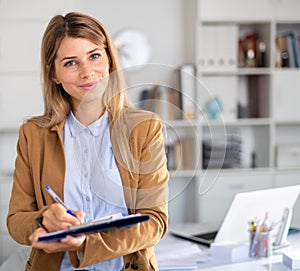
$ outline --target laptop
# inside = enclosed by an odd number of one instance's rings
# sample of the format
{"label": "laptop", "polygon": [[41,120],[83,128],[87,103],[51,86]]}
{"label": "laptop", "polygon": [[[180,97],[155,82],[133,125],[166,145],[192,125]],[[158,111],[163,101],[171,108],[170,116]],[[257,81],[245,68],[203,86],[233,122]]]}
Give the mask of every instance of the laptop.
{"label": "laptop", "polygon": [[227,212],[220,226],[207,223],[187,223],[170,225],[169,231],[172,235],[200,243],[208,246],[212,243],[225,242],[243,242],[249,240],[249,220],[256,218],[262,220],[265,218],[266,212],[268,212],[268,217],[273,223],[277,223],[274,227],[274,232],[275,236],[279,225],[285,208],[289,208],[292,209],[298,197],[300,190],[300,185],[293,186],[289,186],[238,193],[235,195]]}

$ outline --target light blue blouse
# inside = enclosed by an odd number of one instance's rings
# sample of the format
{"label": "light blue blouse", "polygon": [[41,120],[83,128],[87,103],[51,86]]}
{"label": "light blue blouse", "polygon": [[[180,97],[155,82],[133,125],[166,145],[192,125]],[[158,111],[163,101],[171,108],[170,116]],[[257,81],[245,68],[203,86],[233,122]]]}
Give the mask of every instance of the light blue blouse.
{"label": "light blue blouse", "polygon": [[[87,127],[81,124],[71,112],[67,118],[63,133],[63,139],[66,158],[66,171],[64,187],[64,200],[67,206],[71,209],[85,211],[85,223],[102,217],[120,212],[124,215],[128,215],[128,211],[126,207],[123,191],[121,178],[116,164],[110,138],[110,132],[108,114],[106,111],[103,116]],[[122,269],[123,263],[123,257],[95,264],[84,268],[85,269],[96,271],[118,271]],[[68,253],[65,252],[61,266],[60,271],[81,270],[73,268],[69,260]],[[94,252],[101,254],[101,249]]]}

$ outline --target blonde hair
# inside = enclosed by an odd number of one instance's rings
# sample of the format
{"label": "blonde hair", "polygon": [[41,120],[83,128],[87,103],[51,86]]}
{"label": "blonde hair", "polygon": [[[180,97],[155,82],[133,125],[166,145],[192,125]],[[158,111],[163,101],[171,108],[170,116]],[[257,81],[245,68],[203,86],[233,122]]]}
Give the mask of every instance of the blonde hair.
{"label": "blonde hair", "polygon": [[29,119],[40,126],[51,127],[63,121],[70,112],[71,108],[70,97],[64,90],[60,84],[56,84],[53,80],[53,76],[55,71],[55,61],[59,47],[63,38],[67,37],[80,38],[85,38],[96,44],[105,48],[110,63],[109,74],[109,83],[103,95],[103,104],[104,108],[109,111],[112,121],[118,117],[123,109],[130,104],[125,92],[124,82],[117,56],[110,37],[104,26],[97,20],[90,16],[76,12],[70,12],[64,16],[60,15],[54,16],[50,21],[44,33],[41,48],[41,75],[44,104],[44,115],[38,116]]}

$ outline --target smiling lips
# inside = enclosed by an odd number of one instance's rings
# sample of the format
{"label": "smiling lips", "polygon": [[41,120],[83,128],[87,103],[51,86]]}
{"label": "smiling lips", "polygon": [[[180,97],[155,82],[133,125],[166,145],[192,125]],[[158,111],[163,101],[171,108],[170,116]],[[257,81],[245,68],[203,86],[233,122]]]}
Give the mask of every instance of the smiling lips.
{"label": "smiling lips", "polygon": [[80,85],[80,89],[81,87],[82,89],[87,91],[94,88],[97,84],[98,83],[96,80],[95,82],[91,82],[83,85]]}

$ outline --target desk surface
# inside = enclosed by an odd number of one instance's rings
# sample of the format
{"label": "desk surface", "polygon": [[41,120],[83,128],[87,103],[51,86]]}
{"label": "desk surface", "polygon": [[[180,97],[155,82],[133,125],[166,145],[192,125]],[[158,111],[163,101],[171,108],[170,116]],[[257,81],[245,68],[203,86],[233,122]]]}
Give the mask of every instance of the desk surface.
{"label": "desk surface", "polygon": [[[282,252],[284,251],[295,250],[300,251],[300,233],[288,236],[288,240],[291,244],[291,246],[275,251],[273,255],[267,258],[250,258],[246,261],[235,263],[223,263],[210,257],[209,252],[209,248],[175,237],[169,234],[164,238],[156,249],[156,253],[160,270],[190,270],[213,271],[284,271],[293,270],[282,262]],[[168,250],[169,255],[174,254],[174,259],[169,259],[174,265],[172,269],[163,268],[166,263],[162,260],[167,255],[162,255],[164,250]],[[177,253],[173,252],[181,246],[183,246],[183,249]],[[198,257],[199,262],[197,264],[192,262]],[[179,266],[175,267],[176,257]],[[177,257],[181,257],[180,261]]]}

